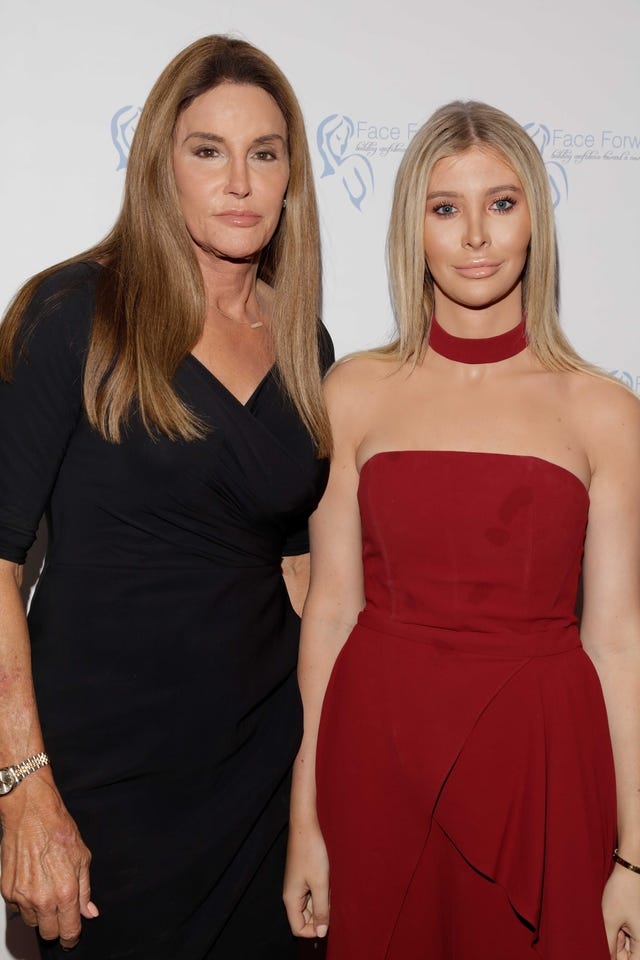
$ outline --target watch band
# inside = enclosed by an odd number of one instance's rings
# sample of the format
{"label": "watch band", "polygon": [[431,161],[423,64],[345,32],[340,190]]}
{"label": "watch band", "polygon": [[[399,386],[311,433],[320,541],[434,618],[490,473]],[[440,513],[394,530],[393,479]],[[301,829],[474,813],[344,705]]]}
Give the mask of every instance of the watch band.
{"label": "watch band", "polygon": [[50,763],[48,755],[44,752],[40,752],[19,763],[0,769],[0,796],[7,794],[29,775],[46,766]]}

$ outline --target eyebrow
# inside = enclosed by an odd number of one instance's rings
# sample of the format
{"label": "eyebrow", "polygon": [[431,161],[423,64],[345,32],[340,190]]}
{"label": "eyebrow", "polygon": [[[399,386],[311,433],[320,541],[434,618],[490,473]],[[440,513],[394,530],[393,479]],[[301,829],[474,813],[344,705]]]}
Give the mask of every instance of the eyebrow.
{"label": "eyebrow", "polygon": [[[186,136],[183,141],[184,144],[191,139],[198,139],[221,144],[225,142],[225,138],[219,135],[210,132],[194,131]],[[271,143],[275,141],[279,141],[286,147],[286,140],[279,134],[274,133],[263,135],[255,138],[251,144],[262,144]]]}
{"label": "eyebrow", "polygon": [[[501,192],[513,192],[522,193],[523,191],[521,187],[519,187],[514,184],[506,184],[492,187],[485,192],[485,196],[489,196]],[[437,191],[427,194],[427,201],[432,199],[445,197],[450,198],[459,198],[463,196],[463,194],[453,191]]]}

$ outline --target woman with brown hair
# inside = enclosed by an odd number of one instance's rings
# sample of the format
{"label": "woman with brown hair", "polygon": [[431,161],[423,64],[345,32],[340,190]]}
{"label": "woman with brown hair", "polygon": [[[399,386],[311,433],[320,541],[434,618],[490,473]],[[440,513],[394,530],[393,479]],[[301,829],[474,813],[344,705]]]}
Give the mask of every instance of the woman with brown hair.
{"label": "woman with brown hair", "polygon": [[[318,224],[310,161],[300,107],[284,75],[267,56],[245,41],[212,35],[190,45],[162,72],[143,110],[131,150],[121,215],[105,241],[29,280],[10,307],[0,333],[0,768],[3,896],[43,938],[43,954],[54,957],[74,945],[76,957],[193,960],[246,957],[283,959],[294,950],[280,896],[290,769],[300,739],[300,704],[295,672],[299,612],[306,590],[306,521],[323,490],[330,439],[319,382],[333,355],[319,319],[320,277]],[[49,550],[26,625],[19,594],[20,570],[44,509],[49,517]]]}
{"label": "woman with brown hair", "polygon": [[[568,956],[589,960],[635,956],[640,928],[640,525],[640,403],[631,392],[581,360],[560,330],[556,301],[556,256],[551,200],[545,167],[533,141],[515,120],[486,104],[455,102],[438,109],[410,143],[396,180],[388,246],[391,290],[399,332],[394,344],[335,366],[326,383],[335,446],[328,486],[311,524],[312,578],[303,621],[299,674],[305,710],[305,736],[295,767],[285,899],[293,931],[305,937],[328,934],[330,960],[561,960]],[[575,612],[580,572],[584,595],[580,633]]]}

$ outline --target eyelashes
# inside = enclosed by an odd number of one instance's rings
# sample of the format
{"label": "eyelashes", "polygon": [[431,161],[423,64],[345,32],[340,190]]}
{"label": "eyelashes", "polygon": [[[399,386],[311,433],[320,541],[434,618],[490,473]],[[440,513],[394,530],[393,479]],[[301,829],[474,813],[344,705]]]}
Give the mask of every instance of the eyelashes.
{"label": "eyelashes", "polygon": [[514,208],[517,202],[514,198],[507,195],[494,200],[491,207],[500,213],[505,213]]}
{"label": "eyelashes", "polygon": [[220,154],[215,148],[211,147],[197,147],[192,151],[195,156],[205,159],[210,159],[214,158]]}
{"label": "eyelashes", "polygon": [[[195,147],[192,152],[194,156],[207,160],[217,158],[223,156],[223,152],[214,146],[206,145]],[[279,159],[279,155],[276,151],[268,149],[262,149],[256,151],[249,156],[249,159],[253,159],[262,162],[272,162]]]}
{"label": "eyelashes", "polygon": [[443,217],[447,217],[451,216],[456,212],[456,208],[452,204],[448,203],[437,203],[432,207],[432,212],[438,215]]}
{"label": "eyelashes", "polygon": [[[505,194],[494,199],[491,203],[489,209],[500,214],[505,214],[511,211],[516,205],[518,201],[511,195]],[[459,210],[453,203],[446,201],[433,203],[432,212],[438,216],[444,218],[452,217]]]}

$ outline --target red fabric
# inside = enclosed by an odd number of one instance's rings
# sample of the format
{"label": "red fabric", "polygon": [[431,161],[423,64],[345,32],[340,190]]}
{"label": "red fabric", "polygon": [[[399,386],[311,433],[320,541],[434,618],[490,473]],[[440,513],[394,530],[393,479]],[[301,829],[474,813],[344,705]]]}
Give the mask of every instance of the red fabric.
{"label": "red fabric", "polygon": [[442,328],[434,315],[432,319],[429,338],[429,347],[442,356],[455,361],[470,364],[495,363],[516,355],[527,347],[526,326],[524,316],[517,326],[501,334],[491,337],[483,337],[462,338],[451,334]]}
{"label": "red fabric", "polygon": [[607,720],[598,677],[579,641],[574,610],[588,509],[588,494],[576,475],[536,457],[454,452],[405,451],[375,455],[362,469],[360,491],[367,604],[335,665],[325,699],[318,748],[318,809],[332,867],[329,960],[502,960],[497,943],[509,943],[508,958],[606,960],[608,954],[600,906],[615,841],[615,790]]}

